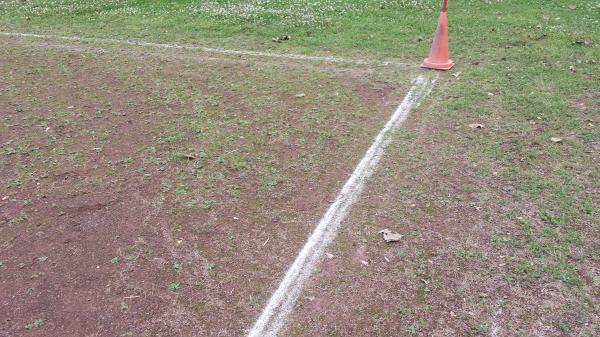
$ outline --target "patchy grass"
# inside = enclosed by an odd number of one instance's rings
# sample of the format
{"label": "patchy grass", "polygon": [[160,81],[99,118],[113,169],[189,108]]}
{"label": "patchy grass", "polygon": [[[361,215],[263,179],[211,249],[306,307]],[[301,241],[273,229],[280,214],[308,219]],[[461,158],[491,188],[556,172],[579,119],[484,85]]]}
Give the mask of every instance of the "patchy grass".
{"label": "patchy grass", "polygon": [[43,319],[36,319],[31,323],[26,325],[25,328],[27,330],[33,330],[42,327],[44,324],[45,323]]}
{"label": "patchy grass", "polygon": [[[26,53],[13,39],[5,38],[1,75],[0,174],[11,208],[0,215],[0,236],[7,248],[25,231],[29,237],[74,242],[49,228],[81,228],[116,244],[100,254],[94,268],[111,261],[115,273],[93,286],[104,289],[112,279],[112,290],[151,295],[147,307],[175,308],[167,285],[175,279],[187,286],[178,291],[177,304],[188,310],[186,325],[236,334],[249,326],[311,227],[354,163],[346,154],[358,158],[384,115],[354,84],[364,82],[363,76],[345,68],[347,75],[277,66],[197,65],[189,59],[145,55],[147,49],[124,53],[114,46],[102,46],[120,56],[87,52],[83,61],[79,51]],[[332,249],[335,257],[324,262],[286,331],[287,335],[385,335],[398,330],[407,335],[485,335],[496,329],[511,335],[598,335],[599,284],[600,134],[599,24],[600,8],[594,1],[472,1],[450,2],[450,47],[457,66],[441,77],[430,99],[395,137],[394,144]],[[428,51],[440,1],[133,1],[34,1],[0,2],[0,30],[145,40],[397,60],[417,65]],[[8,268],[31,283],[29,268],[50,268],[61,260],[41,245],[29,261],[1,256],[3,276]],[[402,91],[389,89],[406,74],[398,72],[368,82],[368,90],[399,99]],[[404,234],[402,242],[386,246],[376,233],[386,227]],[[158,335],[181,328],[154,324],[133,332]],[[206,313],[231,318],[227,326],[214,327],[202,320]],[[139,282],[149,272],[162,284],[157,292]],[[76,219],[105,214],[93,220],[107,227],[99,230]],[[30,265],[37,256],[53,256],[47,263]],[[176,317],[175,311],[151,313],[156,317]],[[112,309],[123,300],[115,298],[103,307]],[[470,123],[481,123],[484,128],[471,130]],[[133,320],[145,321],[130,309]],[[95,203],[85,199],[94,191]],[[122,209],[138,210],[135,217]],[[307,201],[297,194],[315,196]]]}
{"label": "patchy grass", "polygon": [[[148,48],[121,50],[109,45],[99,49],[47,44],[31,49],[30,41],[3,40],[0,86],[3,94],[0,103],[0,157],[1,195],[0,222],[3,286],[15,290],[15,297],[1,299],[10,302],[12,310],[1,315],[12,319],[5,329],[18,333],[33,313],[48,320],[43,331],[63,335],[91,334],[106,328],[111,335],[132,334],[158,335],[175,329],[189,336],[201,326],[209,334],[241,334],[269,294],[263,284],[276,281],[312,227],[310,219],[318,217],[401,97],[410,74],[391,74],[321,65],[297,68],[293,65],[184,58],[179,54],[148,54]],[[77,305],[72,308],[79,320],[64,310],[55,310],[57,303],[67,303],[71,297]]]}

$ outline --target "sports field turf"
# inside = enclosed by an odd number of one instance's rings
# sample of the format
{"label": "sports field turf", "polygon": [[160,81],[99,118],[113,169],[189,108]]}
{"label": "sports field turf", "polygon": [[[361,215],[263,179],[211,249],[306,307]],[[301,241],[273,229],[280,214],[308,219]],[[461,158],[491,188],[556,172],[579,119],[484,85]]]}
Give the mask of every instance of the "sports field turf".
{"label": "sports field turf", "polygon": [[[418,75],[437,82],[431,93],[391,137],[392,142],[297,301],[278,336],[598,336],[600,328],[600,4],[596,1],[449,0],[450,52],[457,65],[450,72],[438,73],[418,68],[430,45],[441,1],[252,0],[246,1],[9,0],[0,2],[0,336],[244,336],[250,330],[306,240]],[[386,228],[403,235],[399,242],[386,243],[378,232]],[[280,55],[217,52],[197,46],[274,53]],[[279,56],[292,54],[336,58],[321,60]]]}

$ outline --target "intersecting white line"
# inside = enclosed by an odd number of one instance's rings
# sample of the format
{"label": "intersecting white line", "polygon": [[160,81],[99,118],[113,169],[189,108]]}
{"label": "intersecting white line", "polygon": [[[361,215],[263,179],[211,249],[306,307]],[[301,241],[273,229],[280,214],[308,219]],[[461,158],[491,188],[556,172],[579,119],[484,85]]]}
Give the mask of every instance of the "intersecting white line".
{"label": "intersecting white line", "polygon": [[66,36],[47,34],[22,33],[14,32],[0,32],[0,36],[37,38],[42,39],[53,39],[73,41],[97,43],[107,43],[131,45],[149,47],[171,49],[196,50],[209,53],[213,53],[244,56],[265,57],[321,62],[341,63],[359,65],[382,66],[391,66],[410,67],[415,66],[410,64],[388,61],[376,61],[344,58],[332,56],[321,56],[307,55],[288,53],[280,53],[260,51],[244,50],[238,50],[191,45],[161,43],[157,43],[126,39],[101,38],[70,36]]}

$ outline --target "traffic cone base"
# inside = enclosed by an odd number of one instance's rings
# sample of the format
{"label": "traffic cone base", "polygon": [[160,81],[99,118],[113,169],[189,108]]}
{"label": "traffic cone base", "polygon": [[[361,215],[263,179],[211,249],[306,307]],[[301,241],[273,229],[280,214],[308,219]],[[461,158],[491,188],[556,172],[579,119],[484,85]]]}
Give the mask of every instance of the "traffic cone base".
{"label": "traffic cone base", "polygon": [[437,63],[439,62],[431,62],[429,58],[426,58],[421,65],[421,67],[426,68],[440,70],[447,70],[451,69],[454,65],[454,62],[450,59],[449,58],[447,62]]}

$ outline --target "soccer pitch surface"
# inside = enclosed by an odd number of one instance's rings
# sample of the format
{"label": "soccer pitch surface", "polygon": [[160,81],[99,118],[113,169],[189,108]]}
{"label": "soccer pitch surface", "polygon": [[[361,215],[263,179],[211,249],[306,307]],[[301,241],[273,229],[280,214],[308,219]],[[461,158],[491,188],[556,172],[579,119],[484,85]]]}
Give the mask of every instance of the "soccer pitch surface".
{"label": "soccer pitch surface", "polygon": [[[67,334],[118,334],[134,323],[136,333],[197,333],[210,335],[243,333],[253,319],[322,216],[384,125],[398,108],[419,70],[399,66],[363,67],[317,64],[216,57],[183,51],[166,53],[155,48],[62,44],[56,39],[4,36],[3,41],[3,111],[15,111],[4,116],[3,149],[10,157],[1,176],[20,192],[9,196],[3,215],[10,219],[3,228],[3,262],[29,261],[2,280],[4,287],[24,286],[41,292],[35,297],[25,292],[2,302],[19,303],[10,315],[21,317],[34,310],[50,310],[45,327]],[[131,317],[119,324],[122,313],[131,304]],[[430,89],[433,81],[421,75],[419,79]],[[27,321],[13,321],[20,329]]]}
{"label": "soccer pitch surface", "polygon": [[[191,22],[180,18],[194,6],[184,2],[154,7],[141,1],[6,2],[0,9],[0,336],[593,336],[600,333],[600,216],[599,46],[584,28],[600,9],[585,1],[563,4],[470,1],[456,10],[458,65],[449,73],[432,72],[417,67],[431,40],[418,37],[422,24],[430,35],[435,27],[437,1],[362,4],[318,1],[299,12],[284,1],[252,3],[258,7],[229,4],[228,10],[252,10],[286,18],[278,24],[261,17],[242,17],[242,23],[214,14]],[[287,41],[278,28],[301,26],[304,19],[324,22],[322,36],[299,28]],[[401,23],[408,31],[396,47],[387,47]],[[388,32],[378,25],[392,16],[402,18]],[[380,231],[388,229],[399,234],[397,242],[385,242]],[[217,13],[220,2],[207,2],[197,10]],[[70,27],[60,27],[63,12],[69,14]]]}

